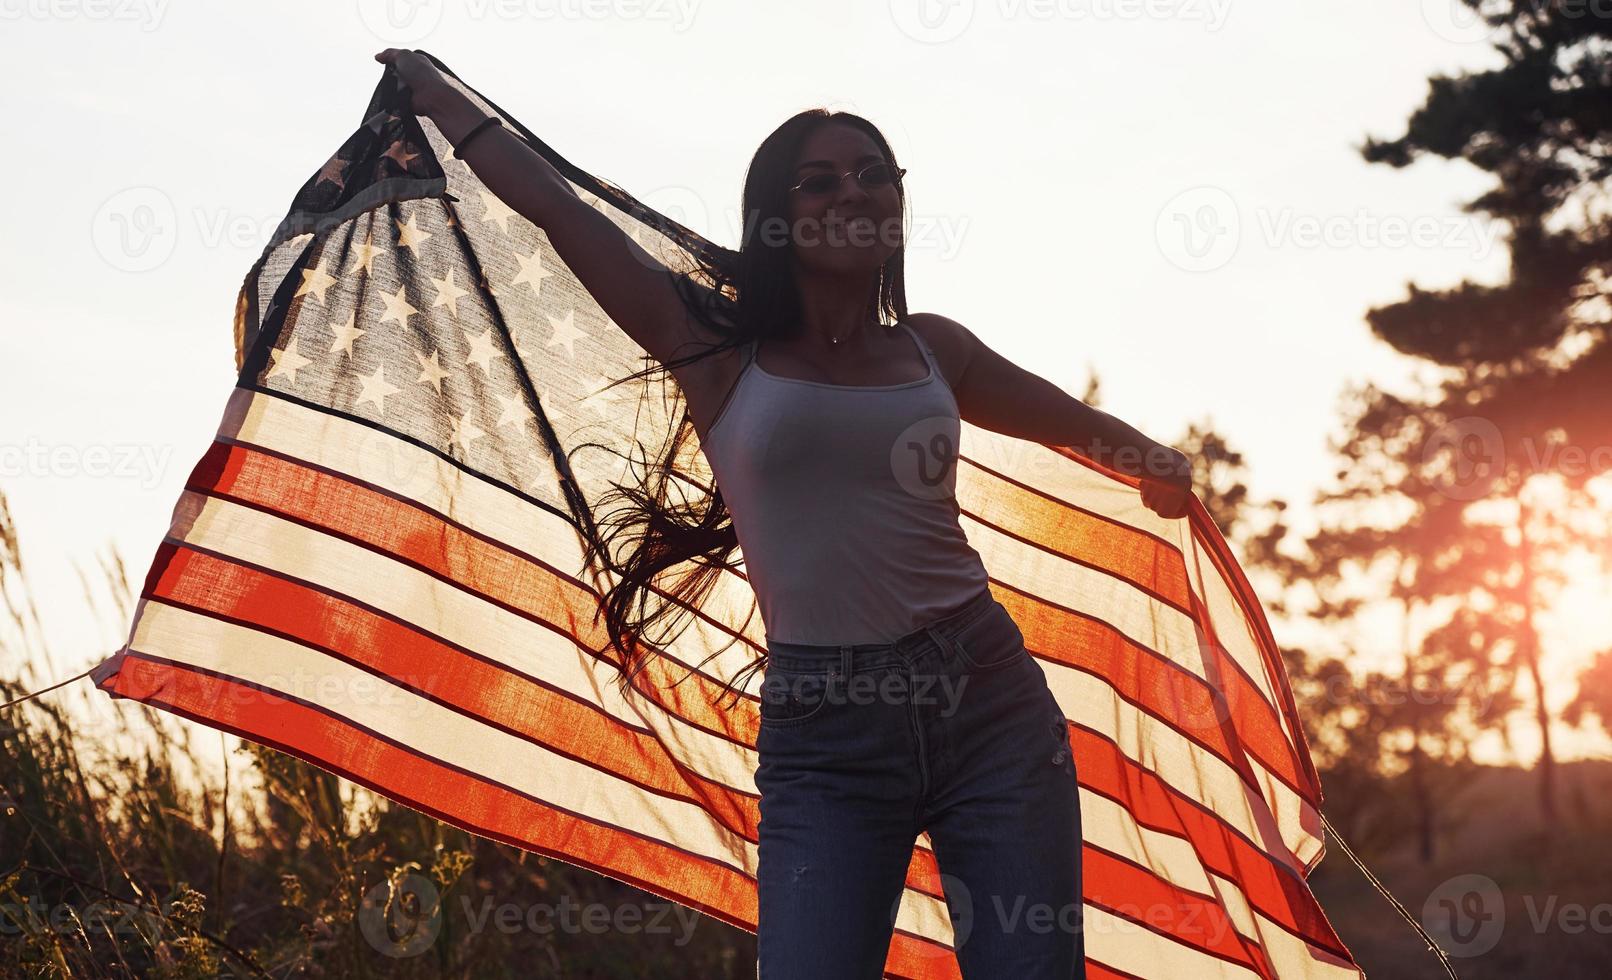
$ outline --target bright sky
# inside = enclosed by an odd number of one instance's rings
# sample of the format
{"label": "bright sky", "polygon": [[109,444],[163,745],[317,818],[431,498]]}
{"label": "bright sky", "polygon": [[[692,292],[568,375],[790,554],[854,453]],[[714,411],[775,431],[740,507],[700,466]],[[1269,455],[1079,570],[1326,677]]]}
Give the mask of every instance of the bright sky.
{"label": "bright sky", "polygon": [[[904,0],[795,4],[708,0],[472,0],[468,4],[283,2],[270,7],[105,0],[0,0],[0,59],[9,82],[0,95],[13,135],[7,233],[0,240],[0,485],[12,503],[60,668],[76,669],[120,643],[83,617],[76,571],[113,542],[138,586],[190,469],[214,434],[233,376],[231,320],[237,289],[296,190],[357,125],[382,69],[371,56],[385,45],[428,49],[567,157],[716,240],[736,246],[742,173],[759,141],[792,112],[815,104],[860,112],[882,127],[905,168],[914,220],[907,267],[910,308],[951,315],[1009,358],[1078,395],[1096,369],[1107,410],[1167,443],[1191,420],[1209,418],[1251,461],[1255,494],[1289,499],[1299,515],[1334,467],[1325,450],[1340,390],[1352,379],[1403,389],[1412,367],[1368,335],[1363,312],[1402,295],[1408,280],[1430,288],[1501,275],[1506,259],[1497,230],[1458,211],[1487,182],[1467,166],[1426,160],[1403,172],[1363,163],[1354,147],[1367,135],[1398,136],[1433,73],[1489,63],[1493,56],[1453,0],[1372,0],[1331,6],[1266,0]],[[1612,630],[1606,605],[1584,605],[1603,629],[1565,628],[1559,656],[1573,661]]]}

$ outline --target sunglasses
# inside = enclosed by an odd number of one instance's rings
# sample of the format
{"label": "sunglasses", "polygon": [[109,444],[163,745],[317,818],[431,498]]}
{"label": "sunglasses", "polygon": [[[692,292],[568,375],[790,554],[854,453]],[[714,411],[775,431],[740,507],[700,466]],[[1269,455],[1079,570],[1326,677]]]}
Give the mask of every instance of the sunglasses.
{"label": "sunglasses", "polygon": [[812,196],[819,196],[837,191],[846,177],[855,176],[862,189],[869,189],[889,186],[897,183],[908,172],[906,168],[892,168],[889,164],[880,162],[869,165],[861,170],[837,175],[830,173],[812,174],[788,190]]}

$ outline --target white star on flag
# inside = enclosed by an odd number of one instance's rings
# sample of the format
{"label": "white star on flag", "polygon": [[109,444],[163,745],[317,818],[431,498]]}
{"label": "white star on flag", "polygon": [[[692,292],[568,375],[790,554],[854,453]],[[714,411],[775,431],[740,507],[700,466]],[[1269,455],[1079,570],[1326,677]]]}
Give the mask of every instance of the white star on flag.
{"label": "white star on flag", "polygon": [[289,383],[295,384],[296,380],[295,375],[299,369],[311,363],[310,359],[304,357],[293,348],[294,340],[282,349],[274,349],[270,351],[272,366],[265,377],[272,378],[282,374],[286,376]]}
{"label": "white star on flag", "polygon": [[336,278],[329,275],[325,270],[326,259],[322,256],[316,268],[301,270],[303,281],[294,295],[299,296],[312,293],[319,302],[324,303],[326,290],[337,282]]}
{"label": "white star on flag", "polygon": [[505,356],[493,343],[493,329],[489,329],[480,334],[472,335],[465,331],[461,331],[469,342],[472,350],[464,363],[468,364],[478,364],[486,375],[491,375],[491,358]]}
{"label": "white star on flag", "polygon": [[358,375],[362,384],[362,391],[355,403],[355,407],[370,402],[376,405],[380,414],[385,415],[384,398],[401,390],[385,381],[383,373],[383,366],[378,365],[371,375]]}
{"label": "white star on flag", "polygon": [[340,350],[344,351],[349,357],[353,356],[352,344],[360,336],[364,335],[368,331],[355,327],[355,314],[350,312],[345,322],[339,325],[331,324],[330,328],[335,332],[335,337],[327,353],[333,354]]}
{"label": "white star on flag", "polygon": [[418,246],[433,236],[429,233],[423,231],[416,227],[416,216],[411,214],[406,223],[393,219],[399,230],[399,245],[410,248],[418,256]]}
{"label": "white star on flag", "polygon": [[586,332],[575,325],[575,312],[574,308],[567,310],[563,318],[557,318],[551,315],[547,316],[548,321],[554,332],[548,340],[543,342],[544,347],[555,345],[564,345],[573,359],[577,356],[574,344],[577,339],[586,336]]}
{"label": "white star on flag", "polygon": [[592,411],[605,418],[609,418],[608,403],[620,394],[622,387],[605,390],[612,380],[593,371],[579,369],[573,374],[579,383],[579,389],[582,394],[580,404],[585,405]]}
{"label": "white star on flag", "polygon": [[468,453],[472,440],[484,436],[486,433],[471,423],[470,418],[474,410],[470,409],[454,420],[454,426],[449,438],[449,443],[461,445]]}
{"label": "white star on flag", "polygon": [[542,249],[535,249],[529,256],[523,256],[518,253],[513,254],[520,266],[520,271],[509,281],[512,286],[524,283],[529,284],[535,294],[541,295],[540,287],[544,279],[553,274],[543,268],[542,255]]}
{"label": "white star on flag", "polygon": [[507,234],[509,230],[507,224],[509,218],[517,213],[485,188],[478,191],[485,211],[481,219],[484,222],[493,222],[499,227],[500,231]]}
{"label": "white star on flag", "polygon": [[522,426],[532,415],[526,406],[524,397],[520,394],[509,396],[500,394],[496,396],[502,407],[500,415],[495,427],[500,429],[506,425]]}
{"label": "white star on flag", "polygon": [[459,298],[468,295],[470,291],[459,288],[454,282],[454,272],[450,269],[447,275],[440,279],[433,277],[428,277],[436,289],[438,294],[432,302],[432,307],[447,306],[452,317],[457,318],[457,312],[456,303]]}
{"label": "white star on flag", "polygon": [[417,351],[413,353],[421,365],[422,371],[416,382],[430,382],[435,388],[438,395],[442,394],[441,379],[447,377],[449,373],[441,367],[439,360],[439,352],[434,349],[428,357]]}
{"label": "white star on flag", "polygon": [[397,292],[391,295],[379,293],[386,307],[385,312],[379,318],[379,323],[384,323],[390,320],[395,320],[406,328],[408,316],[417,314],[419,311],[404,299],[405,287],[399,286]]}
{"label": "white star on flag", "polygon": [[367,275],[372,273],[372,264],[375,256],[382,250],[373,244],[370,238],[366,237],[365,241],[353,246],[354,257],[354,263],[348,270],[348,275],[363,270]]}

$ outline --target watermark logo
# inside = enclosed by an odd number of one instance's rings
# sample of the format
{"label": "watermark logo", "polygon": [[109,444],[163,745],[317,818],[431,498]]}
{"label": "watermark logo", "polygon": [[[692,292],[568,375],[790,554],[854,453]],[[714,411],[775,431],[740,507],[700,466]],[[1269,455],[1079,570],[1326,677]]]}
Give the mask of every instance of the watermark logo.
{"label": "watermark logo", "polygon": [[[609,904],[596,902],[580,902],[564,894],[558,903],[499,902],[486,895],[477,903],[468,896],[458,897],[454,934],[478,936],[491,929],[508,936],[525,931],[534,934],[672,934],[675,946],[687,945],[697,927],[700,912],[674,902]],[[444,910],[437,887],[428,877],[410,872],[371,888],[365,895],[357,918],[362,933],[373,949],[391,958],[415,957],[433,946],[442,931]]]}
{"label": "watermark logo", "polygon": [[900,32],[913,40],[926,44],[941,44],[961,36],[971,24],[975,10],[974,0],[890,0],[889,8],[892,21]]}
{"label": "watermark logo", "polygon": [[[953,875],[942,872],[939,876],[947,910],[952,926],[952,948],[930,943],[917,944],[918,955],[926,957],[951,957],[955,955],[953,950],[961,948],[973,931],[975,918],[973,901],[969,888],[961,879]],[[891,907],[890,916],[892,924],[897,920],[902,899],[898,897]]]}
{"label": "watermark logo", "polygon": [[119,479],[136,482],[141,489],[152,489],[159,485],[167,471],[174,447],[170,444],[125,443],[121,444],[83,443],[44,443],[31,435],[24,444],[0,443],[0,477]]}
{"label": "watermark logo", "polygon": [[358,0],[358,14],[365,27],[379,39],[393,45],[407,45],[420,41],[433,32],[441,21],[443,4],[440,0]]}
{"label": "watermark logo", "polygon": [[[997,0],[984,6],[1001,23],[1045,24],[1056,21],[1088,23],[1133,22],[1147,20],[1203,23],[1210,32],[1217,31],[1225,24],[1231,0]],[[974,21],[976,6],[975,0],[891,0],[889,10],[892,21],[901,33],[920,44],[939,44],[953,40],[965,33]]]}
{"label": "watermark logo", "polygon": [[[652,210],[701,235],[709,236],[712,232],[710,224],[710,211],[704,198],[691,188],[681,185],[664,185],[639,196],[639,200]],[[648,258],[634,250],[633,255],[653,268],[667,263],[666,257],[656,253],[656,243],[635,235],[635,239],[647,254]],[[614,206],[595,197],[593,204],[620,226],[624,219],[627,223],[625,228],[631,235],[641,227],[637,220],[624,218]],[[658,237],[646,232],[644,237]]]}
{"label": "watermark logo", "polygon": [[1420,10],[1423,21],[1441,39],[1455,43],[1466,44],[1483,42],[1492,38],[1498,30],[1497,26],[1489,24],[1474,6],[1459,0],[1420,0]]}
{"label": "watermark logo", "polygon": [[479,935],[490,926],[505,935],[524,931],[544,936],[558,932],[569,934],[649,934],[674,935],[673,946],[684,946],[690,942],[700,916],[696,910],[674,902],[625,903],[613,905],[596,902],[579,902],[563,894],[559,903],[497,903],[485,897],[475,909],[467,896],[459,900],[470,934]]}
{"label": "watermark logo", "polygon": [[[1296,208],[1263,206],[1252,209],[1253,219],[1246,227],[1266,248],[1299,251],[1323,249],[1405,249],[1458,251],[1481,262],[1494,251],[1506,230],[1502,223],[1471,215],[1410,214],[1386,213],[1359,207],[1348,213],[1312,214]],[[1165,203],[1156,220],[1155,233],[1159,249],[1171,263],[1189,272],[1211,271],[1227,264],[1235,256],[1246,230],[1241,210],[1229,192],[1209,185],[1184,190]]]}
{"label": "watermark logo", "polygon": [[909,255],[921,252],[936,254],[941,261],[950,261],[960,254],[970,222],[968,215],[914,214],[910,228],[904,227],[903,218],[892,216],[881,221],[840,223],[807,217],[792,221],[779,215],[764,219],[754,210],[746,216],[737,210],[729,210],[723,216],[731,233],[740,238],[742,248],[756,242],[770,248],[796,247],[865,248],[874,246],[904,250]]}
{"label": "watermark logo", "polygon": [[1498,943],[1504,930],[1505,910],[1501,891],[1494,880],[1484,874],[1463,874],[1446,880],[1430,892],[1424,903],[1421,917],[1423,926],[1450,955],[1467,957],[1483,955]]}
{"label": "watermark logo", "polygon": [[135,22],[142,31],[148,32],[158,28],[164,18],[168,4],[165,0],[7,0],[0,4],[0,20],[19,20],[23,19],[64,21],[73,20]]}
{"label": "watermark logo", "polygon": [[[661,21],[669,23],[674,32],[681,33],[692,25],[696,12],[697,0],[470,0],[454,9],[475,24],[494,19],[506,21]],[[441,0],[358,0],[359,18],[366,28],[383,42],[398,46],[416,45],[440,27],[444,8]]]}
{"label": "watermark logo", "polygon": [[892,443],[890,451],[890,469],[895,480],[904,491],[919,499],[934,500],[952,499],[955,495],[956,466],[959,457],[960,425],[957,419],[946,416],[931,416],[917,421],[905,428]]}
{"label": "watermark logo", "polygon": [[1480,416],[1464,416],[1447,421],[1432,431],[1423,444],[1421,456],[1423,479],[1436,491],[1455,500],[1472,501],[1488,497],[1498,484],[1539,474],[1556,474],[1573,477],[1591,476],[1612,470],[1612,444],[1588,445],[1570,442],[1559,430],[1542,436],[1526,435],[1508,440],[1493,420]]}
{"label": "watermark logo", "polygon": [[92,240],[97,251],[108,264],[123,271],[141,272],[156,268],[170,257],[177,241],[179,223],[174,206],[168,195],[155,187],[142,186],[125,189],[108,198],[95,213],[92,223]]}
{"label": "watermark logo", "polygon": [[1182,191],[1167,202],[1156,217],[1155,234],[1159,249],[1171,263],[1187,271],[1199,272],[1215,270],[1227,264],[1235,254],[1241,237],[1241,218],[1235,201],[1229,193],[1219,187],[1201,186]]}
{"label": "watermark logo", "polygon": [[[956,876],[942,872],[939,876],[949,918],[953,929],[952,948],[931,945],[922,955],[951,957],[954,950],[962,950],[984,915],[994,931],[1010,935],[1044,935],[1053,933],[1076,934],[1084,931],[1084,906],[1080,900],[1056,905],[1041,901],[1032,901],[1027,894],[990,894],[988,905],[979,903],[965,882]],[[1161,925],[1181,926],[1183,917],[1180,911],[1155,905],[1163,913]],[[891,920],[895,921],[901,903],[899,898],[891,907]]]}
{"label": "watermark logo", "polygon": [[419,955],[434,943],[441,929],[440,895],[434,883],[427,877],[414,873],[407,873],[397,878],[378,884],[367,891],[362,900],[357,919],[362,934],[372,947],[388,957],[405,958]]}
{"label": "watermark logo", "polygon": [[1424,471],[1434,473],[1430,480],[1437,491],[1453,499],[1470,501],[1486,497],[1504,471],[1504,439],[1498,427],[1492,420],[1476,416],[1468,416],[1449,421],[1433,431],[1423,446],[1422,461]]}
{"label": "watermark logo", "polygon": [[943,673],[915,672],[904,676],[894,672],[855,673],[832,680],[826,672],[793,672],[779,668],[770,661],[764,673],[759,694],[762,704],[776,706],[783,716],[762,709],[765,721],[791,721],[815,712],[819,705],[938,705],[940,717],[951,717],[958,708],[970,677]]}

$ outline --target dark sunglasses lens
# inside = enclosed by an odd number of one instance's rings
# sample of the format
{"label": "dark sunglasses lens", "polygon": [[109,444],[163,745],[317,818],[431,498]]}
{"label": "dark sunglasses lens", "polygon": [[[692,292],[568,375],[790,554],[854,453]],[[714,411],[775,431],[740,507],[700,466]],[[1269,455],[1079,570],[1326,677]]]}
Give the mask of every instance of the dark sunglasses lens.
{"label": "dark sunglasses lens", "polygon": [[861,172],[861,181],[865,184],[871,186],[883,186],[893,182],[894,172],[889,165],[880,163],[870,166]]}
{"label": "dark sunglasses lens", "polygon": [[811,176],[800,182],[800,189],[811,194],[820,194],[829,192],[838,186],[840,177],[826,173]]}

